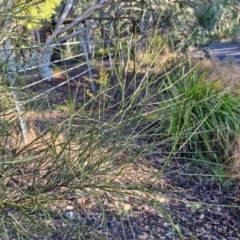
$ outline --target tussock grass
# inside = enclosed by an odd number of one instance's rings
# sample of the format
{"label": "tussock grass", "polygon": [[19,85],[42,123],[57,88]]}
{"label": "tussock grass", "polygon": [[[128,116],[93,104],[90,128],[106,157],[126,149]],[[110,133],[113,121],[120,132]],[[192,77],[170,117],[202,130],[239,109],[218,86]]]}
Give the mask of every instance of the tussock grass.
{"label": "tussock grass", "polygon": [[240,111],[239,98],[234,89],[226,88],[222,80],[210,80],[209,74],[205,72],[200,73],[198,69],[184,68],[184,66],[177,68],[164,78],[166,92],[164,96],[164,101],[160,104],[164,110],[159,112],[152,117],[152,121],[165,122],[166,125],[164,129],[162,124],[155,124],[152,131],[159,133],[166,132],[166,135],[171,138],[175,147],[175,151],[186,151],[186,155],[200,159],[210,159],[219,162],[224,162],[229,156],[230,150],[234,144],[239,133],[239,115]]}

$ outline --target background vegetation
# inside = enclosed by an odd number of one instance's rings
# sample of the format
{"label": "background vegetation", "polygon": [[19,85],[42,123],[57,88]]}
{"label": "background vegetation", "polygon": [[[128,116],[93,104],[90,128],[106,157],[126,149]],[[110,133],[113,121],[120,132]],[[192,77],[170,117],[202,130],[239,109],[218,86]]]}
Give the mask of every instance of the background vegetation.
{"label": "background vegetation", "polygon": [[[114,218],[121,223],[120,239],[141,239],[134,231],[132,216],[134,207],[144,206],[168,221],[171,231],[166,234],[184,239],[185,235],[192,236],[174,220],[168,207],[173,198],[171,194],[176,191],[166,187],[166,170],[171,162],[177,160],[181,163],[201,164],[210,169],[210,175],[220,179],[222,183],[231,183],[230,177],[239,178],[238,142],[240,102],[237,85],[227,89],[223,79],[211,77],[211,71],[203,71],[185,54],[190,46],[201,47],[213,41],[233,37],[238,40],[239,22],[239,2],[234,0],[197,1],[110,1],[24,1],[4,1],[0,3],[0,44],[1,48],[0,63],[0,219],[0,239],[110,239],[115,234],[108,231]],[[155,156],[162,161],[159,166],[152,160]]]}

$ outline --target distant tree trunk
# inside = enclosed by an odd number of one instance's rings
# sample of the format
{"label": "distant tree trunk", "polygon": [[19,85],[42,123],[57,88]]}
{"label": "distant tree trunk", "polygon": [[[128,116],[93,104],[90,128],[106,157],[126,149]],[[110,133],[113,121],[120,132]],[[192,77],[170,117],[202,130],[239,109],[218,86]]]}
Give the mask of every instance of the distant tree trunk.
{"label": "distant tree trunk", "polygon": [[[3,57],[5,61],[6,65],[6,73],[8,81],[11,87],[14,87],[16,81],[17,73],[17,59],[15,58],[15,54],[14,47],[12,43],[11,38],[7,38],[3,45]],[[23,112],[20,105],[18,100],[17,93],[13,90],[12,89],[11,93],[13,97],[15,105],[16,112],[17,112],[23,137],[25,144],[28,144],[27,133],[27,129],[26,122],[23,116]],[[9,31],[9,26],[10,24],[8,19],[6,19],[4,23],[3,29],[5,29],[6,35],[10,34]],[[10,3],[9,5],[9,9],[11,7]]]}
{"label": "distant tree trunk", "polygon": [[73,0],[68,0],[60,14],[59,18],[52,34],[46,38],[45,43],[41,47],[41,40],[39,31],[40,30],[36,31],[37,35],[37,41],[40,45],[39,58],[39,72],[42,78],[47,79],[49,82],[52,78],[52,72],[50,66],[50,61],[55,47],[59,44],[84,32],[88,28],[98,23],[98,21],[91,22],[86,28],[72,33],[64,37],[60,37],[60,35],[72,29],[88,18],[91,14],[97,10],[104,8],[111,4],[115,2],[114,0],[102,0],[86,9],[83,13],[66,26],[63,26],[64,21],[66,20],[67,16],[73,5]]}
{"label": "distant tree trunk", "polygon": [[49,82],[52,78],[52,70],[50,66],[50,62],[53,51],[53,47],[48,47],[47,50],[40,50],[43,52],[40,52],[40,57],[38,62],[39,64],[39,69],[41,77],[47,79]]}
{"label": "distant tree trunk", "polygon": [[61,62],[62,58],[61,56],[62,52],[62,47],[60,44],[56,46],[53,50],[53,51],[50,61],[51,63],[55,62],[57,63]]}
{"label": "distant tree trunk", "polygon": [[85,43],[87,52],[89,57],[91,58],[91,51],[92,53],[91,44],[90,31],[88,27],[87,27],[89,23],[89,22],[87,19],[84,23],[83,29],[86,29],[82,35],[82,39]]}
{"label": "distant tree trunk", "polygon": [[37,53],[40,56],[37,56],[38,62],[39,73],[42,78],[48,80],[49,82],[52,78],[52,71],[50,67],[50,62],[54,47],[54,45],[46,46],[48,45],[42,46],[42,41],[41,37],[40,32],[41,31],[37,30],[35,32],[35,39],[39,46],[39,49]]}

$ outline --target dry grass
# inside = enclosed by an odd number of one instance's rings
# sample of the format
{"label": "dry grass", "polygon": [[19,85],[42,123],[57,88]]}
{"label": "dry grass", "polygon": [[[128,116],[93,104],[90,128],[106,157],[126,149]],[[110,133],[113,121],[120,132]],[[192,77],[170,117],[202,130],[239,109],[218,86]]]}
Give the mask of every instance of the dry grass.
{"label": "dry grass", "polygon": [[209,71],[208,79],[211,80],[219,80],[224,84],[226,88],[230,88],[235,87],[233,88],[238,89],[240,85],[239,74],[240,76],[240,66],[236,64],[232,58],[229,58],[222,62],[221,63],[215,59],[211,59],[205,58],[204,54],[202,55],[204,58],[202,59],[192,57],[192,64],[193,66],[198,65],[199,71],[201,72],[205,71]]}
{"label": "dry grass", "polygon": [[228,153],[231,157],[226,161],[226,165],[230,168],[229,169],[228,173],[231,178],[236,179],[240,179],[240,135],[233,144],[228,152]]}
{"label": "dry grass", "polygon": [[138,53],[136,56],[136,60],[137,66],[142,66],[139,68],[151,68],[151,72],[156,72],[158,73],[160,69],[167,65],[166,63],[171,60],[174,59],[175,59],[179,56],[177,54],[172,52],[170,48],[171,47],[165,46],[159,54],[159,51],[153,52],[155,51],[150,51],[146,53]]}

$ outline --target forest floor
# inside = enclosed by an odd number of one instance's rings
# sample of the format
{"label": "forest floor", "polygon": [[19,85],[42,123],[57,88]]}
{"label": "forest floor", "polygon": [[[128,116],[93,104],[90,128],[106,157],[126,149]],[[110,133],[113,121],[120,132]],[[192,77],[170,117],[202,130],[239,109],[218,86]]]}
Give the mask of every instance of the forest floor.
{"label": "forest floor", "polygon": [[[102,199],[102,207],[93,199],[74,195],[68,196],[56,209],[62,213],[62,219],[57,217],[48,224],[52,226],[52,239],[75,239],[73,232],[84,229],[89,232],[94,229],[95,235],[86,236],[86,239],[133,240],[181,239],[178,235],[179,231],[186,240],[194,239],[205,240],[211,239],[220,240],[240,240],[240,180],[233,180],[215,175],[208,165],[194,163],[180,157],[175,157],[168,164],[161,179],[157,180],[157,186],[154,190],[157,194],[153,196],[149,196],[149,200],[155,197],[162,201],[163,209],[156,210],[153,203],[152,207],[139,200],[128,198],[123,207],[126,211],[116,211],[116,205],[120,203],[116,200]],[[66,79],[64,75],[57,74],[50,83],[46,83],[31,88],[31,92],[37,92],[45,86],[46,90],[58,86],[48,94],[48,105],[52,106],[53,111],[49,111],[47,106],[38,114],[34,111],[27,112],[28,119],[37,131],[42,132],[46,126],[62,122],[69,117],[69,113],[64,107],[69,100],[69,96],[74,97],[77,104],[73,109],[78,109],[83,101],[87,101],[83,97],[90,84],[85,78],[77,79],[61,86]],[[147,177],[149,171],[157,171],[164,167],[166,158],[159,150],[154,153],[149,152],[147,156],[137,158],[128,166],[129,182],[134,181],[137,176]],[[229,67],[224,63],[226,68],[224,73],[222,63],[216,63],[217,67],[211,74],[215,76],[228,75]],[[237,81],[238,67],[231,65],[235,70],[231,70],[232,82]],[[69,210],[73,213],[73,217],[69,219],[69,226],[65,226],[66,214]],[[80,67],[69,73],[73,76],[87,68]],[[202,64],[203,68],[213,63],[207,59]],[[146,187],[150,188],[154,185],[151,181],[145,183]],[[94,102],[90,109],[98,108],[98,103]],[[39,234],[34,236],[34,239],[45,239]],[[129,72],[127,77],[131,79],[133,73]],[[35,136],[29,136],[29,140],[33,140]],[[126,153],[122,153],[120,158],[124,158]],[[175,224],[175,229],[171,223],[171,219]],[[110,118],[112,113],[111,109],[108,116]],[[106,62],[106,70],[110,66]],[[139,81],[141,80],[141,74],[138,75]],[[86,98],[91,99],[90,93]],[[195,55],[196,60],[199,55]],[[95,75],[99,74],[96,70]]]}

